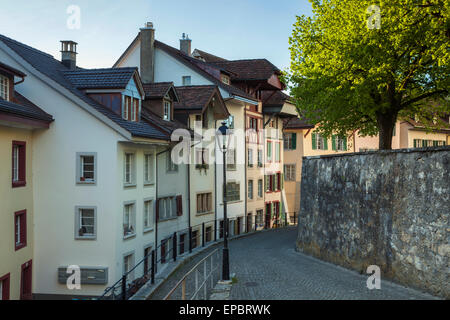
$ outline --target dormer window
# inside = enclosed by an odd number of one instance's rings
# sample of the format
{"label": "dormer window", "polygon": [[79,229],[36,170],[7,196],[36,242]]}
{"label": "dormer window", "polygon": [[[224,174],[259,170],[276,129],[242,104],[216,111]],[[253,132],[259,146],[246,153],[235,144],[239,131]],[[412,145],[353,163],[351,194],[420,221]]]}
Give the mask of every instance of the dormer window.
{"label": "dormer window", "polygon": [[226,84],[229,85],[230,83],[230,77],[224,74],[221,74],[221,81]]}
{"label": "dormer window", "polygon": [[123,96],[123,102],[122,115],[123,119],[130,121],[134,121],[135,122],[139,120],[140,100],[141,99],[131,97],[129,96]]}
{"label": "dormer window", "polygon": [[6,77],[2,75],[0,75],[0,97],[5,100],[8,101],[9,101],[9,79]]}
{"label": "dormer window", "polygon": [[164,110],[163,119],[167,121],[170,121],[171,119],[171,102],[167,100],[164,100]]}

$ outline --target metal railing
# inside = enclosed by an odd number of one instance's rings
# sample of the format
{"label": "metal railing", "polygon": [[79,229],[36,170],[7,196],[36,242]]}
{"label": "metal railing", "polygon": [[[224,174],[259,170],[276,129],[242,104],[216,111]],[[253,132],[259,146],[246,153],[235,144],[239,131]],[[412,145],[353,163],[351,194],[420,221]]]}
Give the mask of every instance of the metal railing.
{"label": "metal railing", "polygon": [[[192,268],[176,285],[166,296],[163,300],[170,300],[174,298],[178,300],[207,300],[209,294],[214,287],[215,283],[220,279],[220,273],[221,257],[219,247],[205,257]],[[194,286],[193,292],[189,292],[187,283],[191,282]],[[177,289],[181,288],[181,292]]]}
{"label": "metal railing", "polygon": [[[161,243],[129,270],[122,275],[122,277],[111,286],[105,289],[104,293],[98,298],[101,300],[125,300],[133,295],[145,284],[149,281],[153,285],[155,282],[155,274],[157,274],[158,266],[162,266],[172,260],[176,261],[179,256],[187,254],[200,249],[211,243],[216,242],[223,239],[224,225],[223,219],[218,219],[204,222],[175,232],[170,236],[161,240]],[[230,238],[243,234],[256,232],[270,228],[276,228],[288,226],[287,215],[290,215],[290,225],[296,224],[296,212],[292,213],[285,213],[284,216],[274,220],[272,224],[266,223],[265,216],[247,215],[236,216],[228,219],[228,237]],[[140,277],[135,277],[137,271],[141,272]]]}

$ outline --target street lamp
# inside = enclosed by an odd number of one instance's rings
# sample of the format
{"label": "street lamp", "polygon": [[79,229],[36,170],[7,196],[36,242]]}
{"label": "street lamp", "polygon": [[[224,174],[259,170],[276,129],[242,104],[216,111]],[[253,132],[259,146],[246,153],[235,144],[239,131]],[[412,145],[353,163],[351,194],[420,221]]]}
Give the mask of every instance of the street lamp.
{"label": "street lamp", "polygon": [[219,148],[222,152],[223,156],[223,193],[224,215],[224,224],[223,222],[224,229],[223,234],[224,232],[223,262],[222,271],[222,280],[226,281],[230,281],[229,263],[228,236],[228,230],[227,207],[227,200],[226,196],[227,192],[226,183],[226,153],[229,147],[231,139],[231,132],[224,121],[218,129],[216,133],[216,137]]}

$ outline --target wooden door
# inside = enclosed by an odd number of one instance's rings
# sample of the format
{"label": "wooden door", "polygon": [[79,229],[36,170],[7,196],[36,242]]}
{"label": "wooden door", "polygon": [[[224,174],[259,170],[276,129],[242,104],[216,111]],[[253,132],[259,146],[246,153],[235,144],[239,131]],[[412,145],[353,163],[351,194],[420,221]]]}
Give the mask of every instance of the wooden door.
{"label": "wooden door", "polygon": [[21,286],[20,299],[23,300],[31,300],[32,298],[32,260],[30,260],[22,265],[21,270]]}

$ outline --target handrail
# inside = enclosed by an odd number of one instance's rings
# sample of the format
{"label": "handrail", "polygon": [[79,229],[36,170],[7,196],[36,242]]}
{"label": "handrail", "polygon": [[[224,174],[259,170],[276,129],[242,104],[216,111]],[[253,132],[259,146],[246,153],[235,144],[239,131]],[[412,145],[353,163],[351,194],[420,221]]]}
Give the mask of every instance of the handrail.
{"label": "handrail", "polygon": [[[190,274],[191,274],[198,269],[197,268],[209,258],[215,254],[219,251],[219,247],[205,257],[200,261],[189,271],[185,274],[181,280],[179,280],[172,290],[169,292],[163,300],[169,300],[172,295],[176,290],[179,286],[183,284],[183,292],[184,290],[183,296],[185,296],[185,281]],[[204,281],[197,291],[195,292],[194,292],[193,296],[195,296],[207,280],[208,279],[204,279]],[[210,274],[218,268],[216,267],[213,271],[212,269]],[[184,300],[186,299],[181,299]]]}

